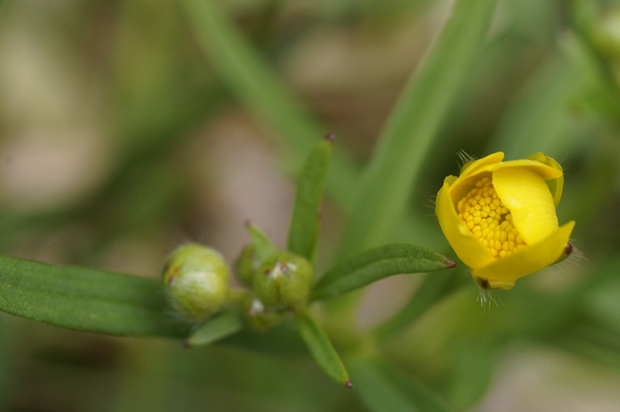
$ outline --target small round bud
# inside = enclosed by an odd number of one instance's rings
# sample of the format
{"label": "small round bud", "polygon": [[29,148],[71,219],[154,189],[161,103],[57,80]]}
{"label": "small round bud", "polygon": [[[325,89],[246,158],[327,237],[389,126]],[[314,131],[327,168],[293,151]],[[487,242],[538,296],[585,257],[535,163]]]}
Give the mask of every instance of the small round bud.
{"label": "small round bud", "polygon": [[288,252],[278,252],[271,257],[264,263],[260,266],[253,279],[253,283],[254,289],[257,295],[264,304],[269,307],[277,307],[296,306],[304,302],[308,295],[313,278],[313,269],[310,263],[302,257]]}
{"label": "small round bud", "polygon": [[252,285],[252,278],[254,274],[260,266],[260,262],[257,256],[256,247],[252,244],[246,246],[242,249],[241,253],[234,263],[234,267],[239,279],[247,285]]}
{"label": "small round bud", "polygon": [[222,257],[217,251],[199,244],[186,244],[175,249],[168,261],[163,273],[163,281],[167,294],[168,301],[176,313],[186,320],[191,321],[196,321],[206,318],[221,306],[225,302],[228,286],[228,269]]}

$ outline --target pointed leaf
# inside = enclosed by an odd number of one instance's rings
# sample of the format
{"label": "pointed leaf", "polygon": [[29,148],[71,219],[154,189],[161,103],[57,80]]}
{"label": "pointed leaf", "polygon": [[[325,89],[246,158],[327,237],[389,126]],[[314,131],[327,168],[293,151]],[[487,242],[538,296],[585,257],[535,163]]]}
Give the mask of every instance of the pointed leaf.
{"label": "pointed leaf", "polygon": [[243,319],[236,309],[229,309],[221,312],[204,321],[190,336],[185,343],[190,347],[197,346],[207,345],[227,337],[240,331],[244,326]]}
{"label": "pointed leaf", "polygon": [[309,155],[305,163],[298,181],[295,203],[288,235],[288,248],[291,252],[302,256],[310,261],[314,260],[318,238],[319,222],[318,215],[324,188],[325,180],[332,150],[334,135],[328,135],[323,139],[321,139]]}
{"label": "pointed leaf", "polygon": [[268,237],[265,233],[261,228],[254,224],[249,224],[248,227],[249,232],[252,239],[252,242],[256,249],[256,257],[259,262],[263,262],[279,250]]}
{"label": "pointed leaf", "polygon": [[296,315],[296,322],[299,333],[307,348],[323,371],[336,382],[347,387],[351,387],[351,382],[345,367],[326,333],[314,320],[309,314],[304,311],[299,311]]}
{"label": "pointed leaf", "polygon": [[350,258],[332,268],[318,282],[311,293],[311,300],[323,299],[339,295],[365,286],[373,282],[392,275],[425,272],[432,272],[455,267],[456,263],[441,254],[426,248],[409,244],[391,244],[372,249]]}
{"label": "pointed leaf", "polygon": [[186,333],[186,328],[173,322],[171,317],[166,312],[163,290],[159,282],[139,277],[84,268],[51,265],[4,256],[0,256],[0,311],[14,315],[66,328],[122,335],[137,335],[180,337]]}

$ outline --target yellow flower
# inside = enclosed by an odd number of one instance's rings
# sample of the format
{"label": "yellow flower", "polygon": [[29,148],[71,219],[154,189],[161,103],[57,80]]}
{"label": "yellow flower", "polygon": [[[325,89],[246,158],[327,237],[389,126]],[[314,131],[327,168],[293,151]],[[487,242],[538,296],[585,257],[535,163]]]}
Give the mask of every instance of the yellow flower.
{"label": "yellow flower", "polygon": [[559,227],[556,211],[563,189],[563,170],[555,160],[540,153],[533,154],[526,159],[502,162],[504,154],[499,152],[464,165],[459,176],[448,176],[437,195],[436,211],[442,231],[460,259],[469,266],[474,280],[484,288],[512,288],[517,279],[537,271],[567,256],[572,250],[569,238],[575,224],[573,220]]}

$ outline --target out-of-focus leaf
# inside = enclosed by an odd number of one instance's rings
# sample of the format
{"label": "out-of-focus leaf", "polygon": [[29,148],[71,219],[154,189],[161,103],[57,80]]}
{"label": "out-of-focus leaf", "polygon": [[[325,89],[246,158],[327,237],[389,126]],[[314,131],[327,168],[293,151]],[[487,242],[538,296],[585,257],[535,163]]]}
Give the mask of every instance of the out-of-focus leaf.
{"label": "out-of-focus leaf", "polygon": [[390,244],[372,249],[347,259],[330,270],[320,279],[311,292],[311,300],[318,300],[340,295],[365,286],[375,281],[394,275],[437,271],[455,267],[457,264],[443,255],[429,249],[414,245],[406,244]]}
{"label": "out-of-focus leaf", "polygon": [[302,256],[310,261],[314,260],[318,238],[319,223],[318,214],[324,188],[325,179],[332,151],[333,135],[328,135],[318,143],[309,155],[305,163],[298,181],[296,196],[288,237],[288,250]]}
{"label": "out-of-focus leaf", "polygon": [[200,346],[207,345],[236,333],[243,329],[244,325],[241,315],[234,309],[229,309],[217,314],[203,322],[189,337],[186,341],[187,346]]}
{"label": "out-of-focus leaf", "polygon": [[477,340],[470,340],[458,342],[451,348],[450,367],[451,378],[449,383],[447,392],[452,403],[464,409],[469,409],[485,394],[491,382],[495,359],[493,346],[483,339]]}
{"label": "out-of-focus leaf", "polygon": [[458,0],[453,13],[422,67],[404,91],[399,101],[393,110],[380,138],[380,144],[365,174],[342,246],[341,255],[347,257],[361,250],[389,241],[403,217],[410,194],[421,175],[422,165],[449,108],[462,87],[472,64],[476,59],[485,39],[495,6],[496,0]]}
{"label": "out-of-focus leaf", "polygon": [[[590,105],[597,114],[606,116],[608,120],[617,124],[620,113],[620,88],[618,84],[614,59],[617,52],[614,45],[617,41],[610,36],[613,25],[604,15],[601,3],[584,0],[578,0],[571,3],[572,19],[571,23],[572,27],[571,37],[563,43],[571,58],[572,62],[578,66],[584,79],[588,93],[581,96],[582,104]],[[612,11],[607,15],[612,16]]]}
{"label": "out-of-focus leaf", "polygon": [[581,328],[577,327],[562,334],[558,334],[545,342],[551,343],[555,346],[599,363],[607,367],[612,367],[620,371],[620,335],[616,333],[603,330],[596,330],[593,328]]}
{"label": "out-of-focus leaf", "polygon": [[560,54],[552,54],[542,65],[521,91],[498,126],[498,130],[489,144],[489,153],[500,151],[504,152],[508,159],[515,159],[524,158],[536,152],[542,152],[553,157],[564,156],[566,147],[559,147],[569,126],[567,108],[570,97],[574,94],[581,84],[579,74],[573,62]]}
{"label": "out-of-focus leaf", "polygon": [[373,412],[452,412],[456,410],[425,386],[380,359],[364,356],[356,356],[350,360],[349,367],[356,384],[356,392],[364,404]]}
{"label": "out-of-focus leaf", "polygon": [[6,315],[0,315],[0,410],[8,410],[13,400],[14,388],[16,384],[15,376],[17,363],[16,350],[22,334],[23,329],[17,328],[15,322]]}
{"label": "out-of-focus leaf", "polygon": [[[231,89],[245,106],[261,120],[276,129],[279,133],[294,150],[292,154],[300,164],[316,142],[316,138],[325,134],[326,130],[317,125],[307,114],[300,103],[285,87],[268,65],[235,28],[230,18],[224,14],[215,1],[184,0],[191,26],[199,42],[214,68],[222,79]],[[331,195],[335,197],[344,208],[350,205],[358,172],[358,168],[344,150],[336,148],[334,152],[334,161],[326,183]]]}
{"label": "out-of-focus leaf", "polygon": [[351,387],[351,382],[347,371],[332,343],[325,332],[306,311],[299,311],[296,315],[296,324],[300,335],[305,343],[308,350],[321,368],[330,378],[341,385]]}
{"label": "out-of-focus leaf", "polygon": [[179,337],[186,333],[186,328],[174,323],[166,311],[163,292],[159,283],[145,278],[85,268],[58,266],[29,261],[0,255],[0,310],[10,314],[66,328],[122,335]]}
{"label": "out-of-focus leaf", "polygon": [[[277,75],[232,24],[231,19],[223,13],[215,2],[195,0],[184,0],[192,28],[215,70],[246,107],[269,126],[277,130],[284,143],[293,149],[291,163],[300,163],[314,145],[317,137],[325,134],[326,130],[311,119],[294,96],[284,86]],[[326,189],[330,196],[345,210],[350,210],[354,207],[355,192],[361,172],[359,167],[343,149],[338,146],[334,148],[333,158],[326,180]],[[420,220],[406,216],[401,226],[404,241],[422,241],[427,231],[420,231],[416,229]],[[271,136],[279,137],[271,132]]]}
{"label": "out-of-focus leaf", "polygon": [[377,337],[385,338],[390,336],[413,322],[435,303],[453,289],[455,281],[455,277],[461,275],[458,271],[454,271],[441,276],[427,275],[406,306],[401,309],[396,315],[378,327],[375,333]]}

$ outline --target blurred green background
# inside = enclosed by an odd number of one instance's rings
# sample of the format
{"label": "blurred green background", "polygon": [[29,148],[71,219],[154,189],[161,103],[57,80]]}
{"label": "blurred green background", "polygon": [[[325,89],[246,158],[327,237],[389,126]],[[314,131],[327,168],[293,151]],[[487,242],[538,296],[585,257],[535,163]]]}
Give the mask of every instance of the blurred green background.
{"label": "blurred green background", "polygon": [[[248,219],[260,225],[283,247],[294,196],[294,177],[313,138],[333,131],[340,151],[331,171],[341,170],[343,191],[329,189],[323,209],[319,267],[327,267],[339,246],[349,211],[343,199],[358,181],[344,172],[363,166],[372,155],[378,135],[410,75],[419,66],[451,11],[452,1],[382,0],[210,0],[213,24],[204,28],[187,0],[54,1],[4,1],[0,8],[0,253],[50,263],[80,265],[156,278],[169,252],[182,241],[199,241],[219,249],[230,264],[247,239],[243,224]],[[392,366],[384,373],[407,393],[406,380],[419,381],[462,411],[616,411],[620,402],[620,170],[620,1],[500,0],[484,47],[436,135],[409,207],[418,229],[393,238],[433,248],[455,259],[434,217],[433,198],[447,174],[458,174],[458,150],[480,157],[499,150],[513,160],[541,150],[565,166],[565,192],[558,210],[559,221],[577,220],[573,243],[588,259],[575,259],[520,280],[514,289],[496,296],[503,302],[484,309],[476,299],[478,291],[462,264],[456,271],[458,285],[409,326],[379,344],[383,359]],[[0,411],[379,411],[383,407],[331,382],[307,356],[272,354],[220,345],[184,350],[179,342],[109,337],[65,330],[1,314],[0,319]],[[366,293],[357,315],[357,330],[362,333],[394,315],[414,297],[421,276],[398,276],[375,283]],[[354,338],[335,334],[346,364]],[[368,378],[353,367],[352,380]]]}

